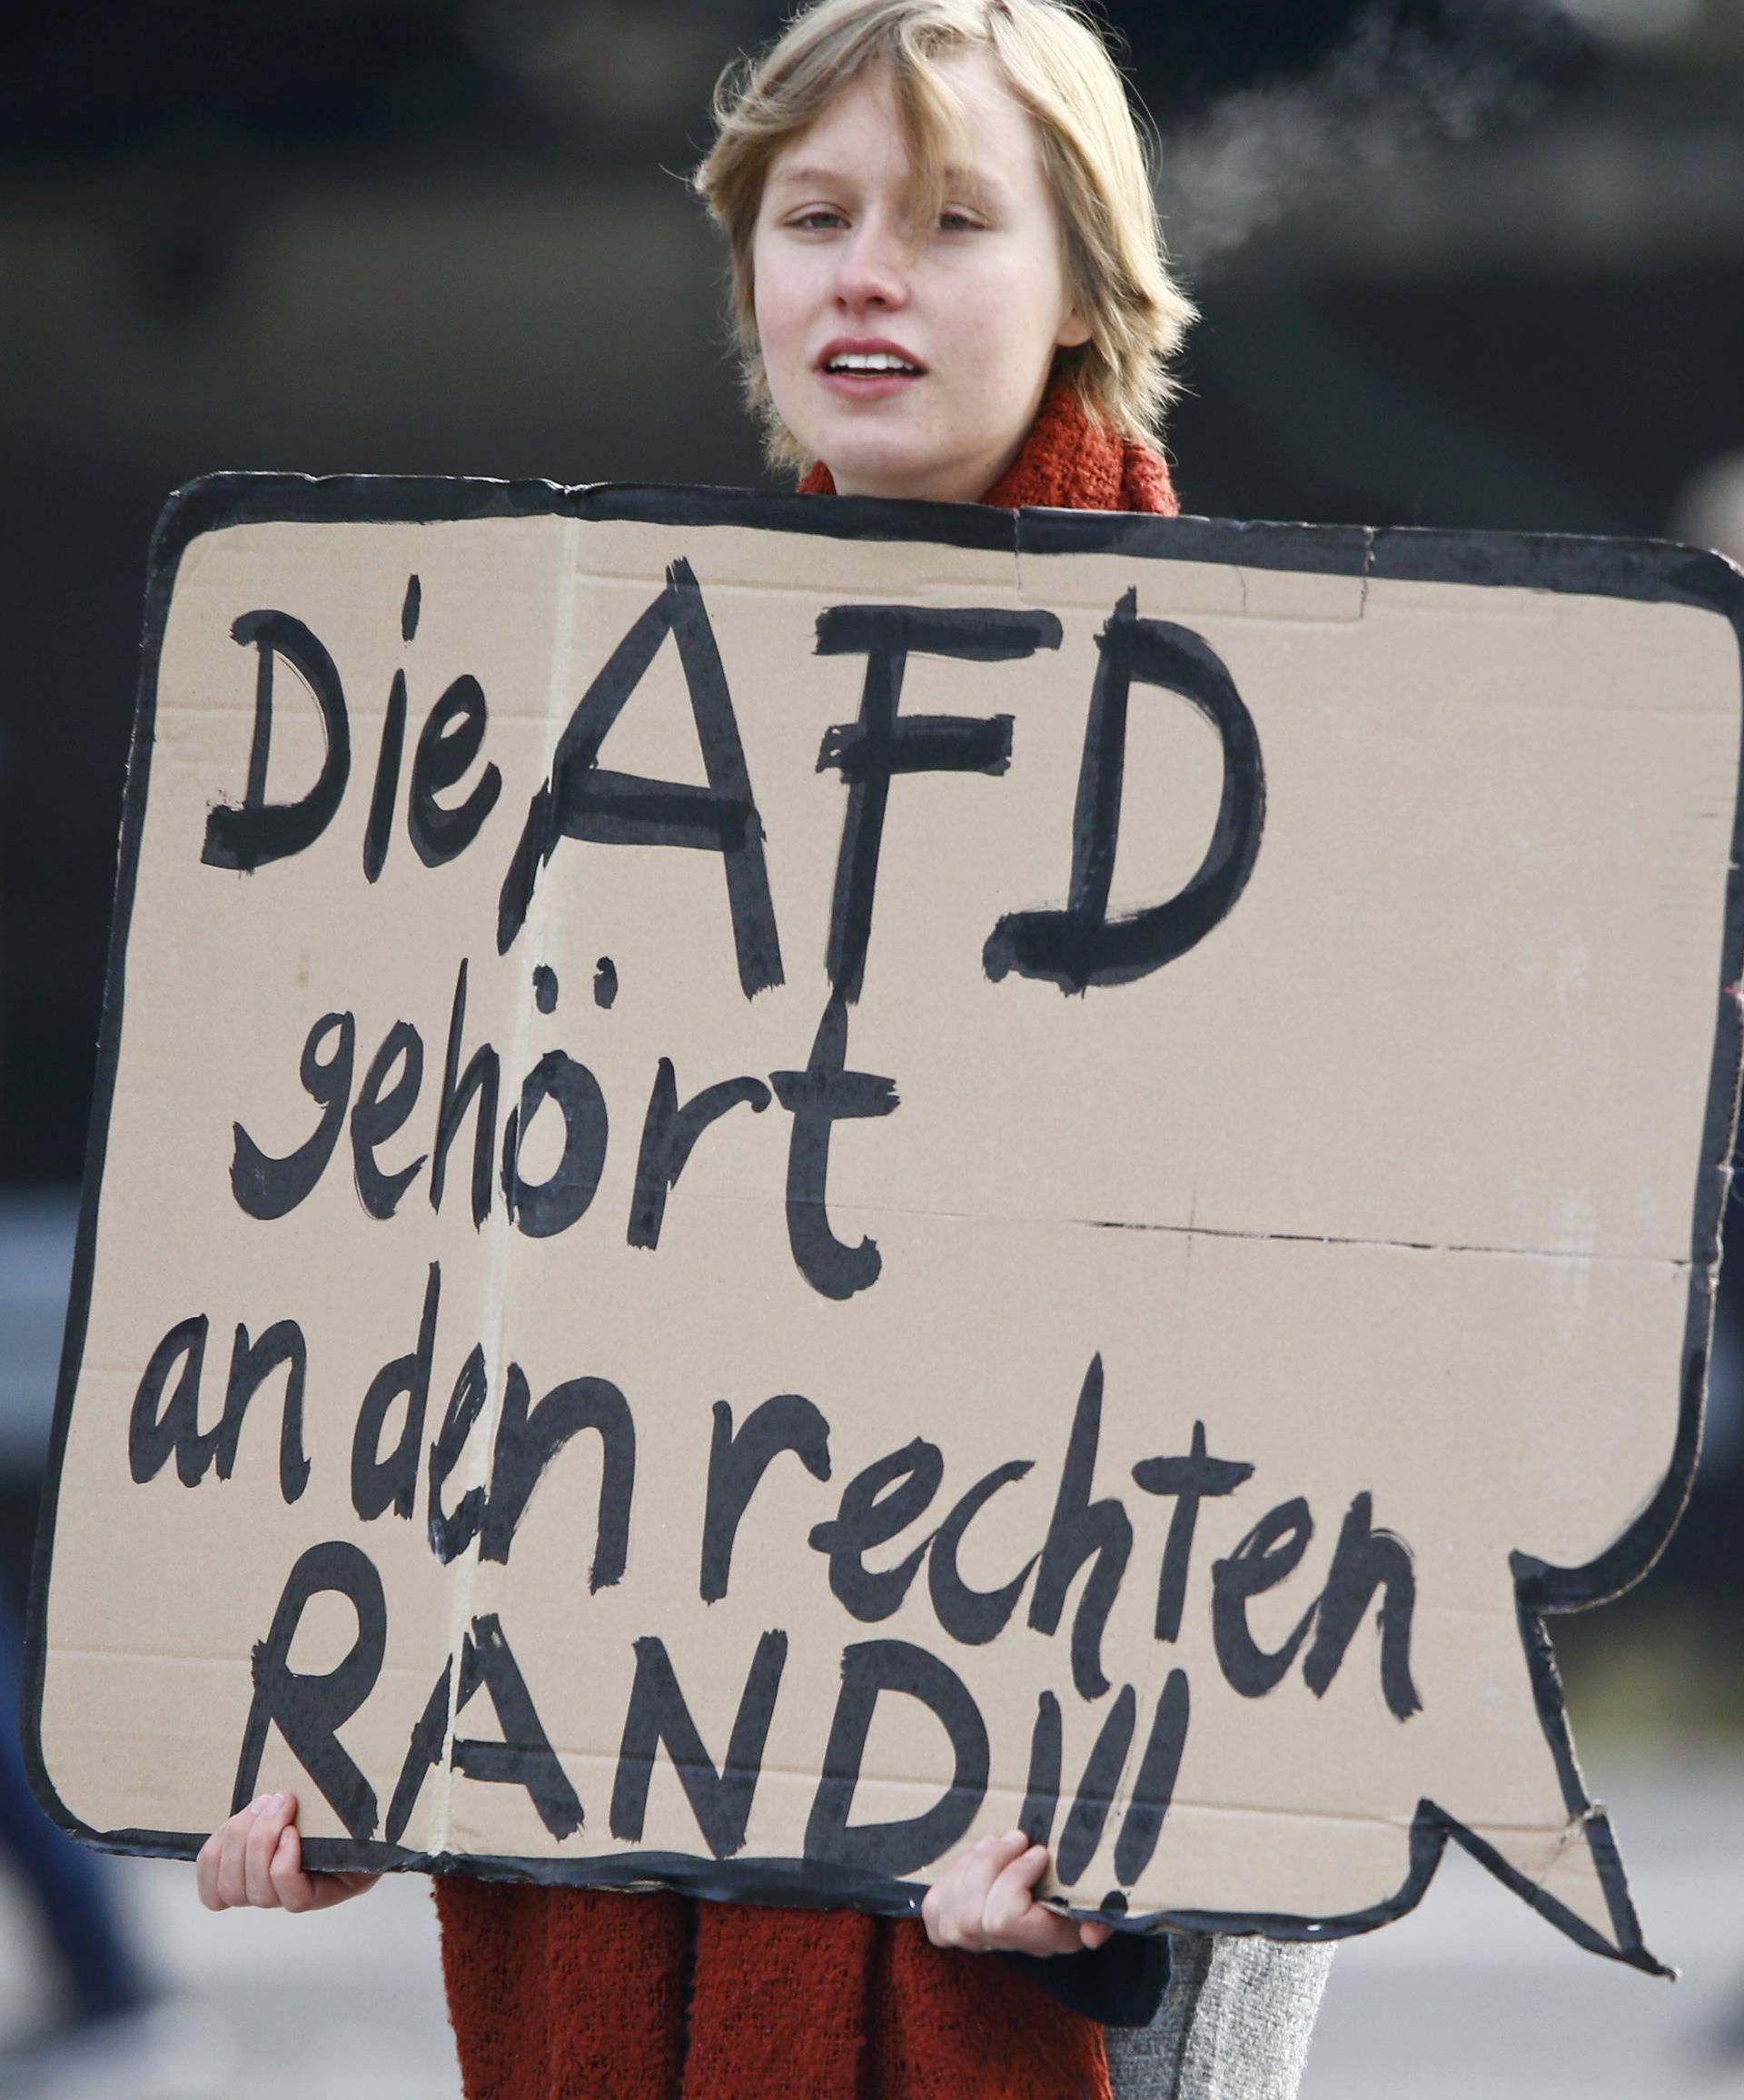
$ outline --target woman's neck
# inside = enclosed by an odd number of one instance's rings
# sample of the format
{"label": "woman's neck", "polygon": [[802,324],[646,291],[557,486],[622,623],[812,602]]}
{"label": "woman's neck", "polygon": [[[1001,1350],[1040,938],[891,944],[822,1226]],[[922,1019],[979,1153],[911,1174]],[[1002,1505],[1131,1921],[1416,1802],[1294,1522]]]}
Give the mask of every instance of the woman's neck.
{"label": "woman's neck", "polygon": [[[1022,443],[1003,471],[970,496],[956,498],[1003,508],[1036,507],[1135,511],[1173,516],[1180,510],[1164,458],[1154,448],[1134,441],[1089,416],[1069,380],[1055,380]],[[798,491],[807,494],[865,493],[839,489],[827,466],[819,461],[803,478]]]}

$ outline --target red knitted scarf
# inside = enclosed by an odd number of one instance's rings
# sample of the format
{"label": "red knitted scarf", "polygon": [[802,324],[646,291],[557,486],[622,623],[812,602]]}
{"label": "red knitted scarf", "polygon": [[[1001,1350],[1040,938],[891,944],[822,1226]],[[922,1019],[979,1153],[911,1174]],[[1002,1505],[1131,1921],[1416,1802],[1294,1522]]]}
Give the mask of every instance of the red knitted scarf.
{"label": "red knitted scarf", "polygon": [[445,1977],[467,2100],[1111,2100],[1102,2028],[1065,2007],[1016,1966],[996,1957],[935,1949],[919,1925],[842,1911],[827,1913],[691,1901],[675,1895],[527,1887],[446,1877],[435,1880]]}
{"label": "red knitted scarf", "polygon": [[[1005,1960],[933,1948],[918,1924],[858,1915],[693,1902],[675,1895],[532,1887],[448,1877],[435,1880],[444,1972],[467,2100],[1111,2100],[1103,2032]],[[1016,461],[982,500],[989,505],[1125,510],[1175,515],[1179,509],[1162,455],[1091,422],[1068,383],[1055,382]],[[819,462],[800,483],[804,493],[834,493],[828,469]]]}

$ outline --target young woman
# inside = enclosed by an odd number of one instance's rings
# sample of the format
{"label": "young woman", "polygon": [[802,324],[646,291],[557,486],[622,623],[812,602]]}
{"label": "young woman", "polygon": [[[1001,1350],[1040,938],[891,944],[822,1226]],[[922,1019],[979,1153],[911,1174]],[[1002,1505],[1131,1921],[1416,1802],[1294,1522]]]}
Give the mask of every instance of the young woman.
{"label": "young woman", "polygon": [[[749,404],[763,424],[768,458],[812,493],[1174,512],[1178,508],[1154,432],[1172,388],[1166,368],[1194,311],[1164,266],[1146,163],[1122,83],[1098,32],[1061,0],[819,0],[760,58],[722,78],[716,143],[695,183],[730,244],[735,321]],[[1322,1949],[1266,1950],[1219,1966],[1209,1941],[1192,1946],[1148,2044],[1110,2053],[1102,2023],[1151,2023],[1168,1970],[1161,1944],[1060,1918],[1033,1899],[1048,1855],[1015,1831],[986,1834],[946,1867],[925,1899],[921,1923],[446,1877],[436,1884],[449,1993],[469,2100],[1107,2100],[1111,2091],[1255,2096],[1292,2093],[1324,1966]],[[272,1796],[230,1820],[200,1854],[199,1889],[206,1904],[318,1908],[361,1892],[372,1877],[302,1872],[293,1797]],[[1284,2036],[1233,2048],[1194,2019],[1256,2011]]]}

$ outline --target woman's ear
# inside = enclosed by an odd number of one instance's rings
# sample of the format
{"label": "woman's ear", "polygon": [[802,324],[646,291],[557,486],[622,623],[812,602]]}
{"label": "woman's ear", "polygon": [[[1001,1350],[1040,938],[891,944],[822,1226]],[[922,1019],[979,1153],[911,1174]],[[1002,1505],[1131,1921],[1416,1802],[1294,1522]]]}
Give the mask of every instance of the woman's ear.
{"label": "woman's ear", "polygon": [[1056,348],[1079,347],[1092,339],[1094,332],[1089,323],[1081,318],[1076,308],[1068,310],[1055,340]]}

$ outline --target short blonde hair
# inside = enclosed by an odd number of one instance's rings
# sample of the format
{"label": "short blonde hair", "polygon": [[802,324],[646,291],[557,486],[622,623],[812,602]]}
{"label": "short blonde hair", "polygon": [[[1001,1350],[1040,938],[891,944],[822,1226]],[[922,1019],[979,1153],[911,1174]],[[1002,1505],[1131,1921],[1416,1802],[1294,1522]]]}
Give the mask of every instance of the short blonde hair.
{"label": "short blonde hair", "polygon": [[936,61],[965,51],[988,50],[1011,94],[1036,123],[1045,179],[1061,219],[1070,292],[1090,340],[1055,352],[1055,371],[1070,378],[1088,415],[1130,439],[1156,441],[1164,408],[1178,390],[1166,367],[1197,311],[1166,268],[1146,152],[1122,79],[1098,27],[1068,0],[820,0],[797,15],[770,48],[728,64],[714,91],[715,144],[691,180],[729,242],[732,322],[748,404],[761,424],[771,466],[802,468],[808,456],[779,419],[769,392],[756,328],[751,248],[767,175],[776,154],[819,116],[850,80],[869,65],[888,64],[916,179],[923,224],[944,203],[946,163],[962,109]]}

